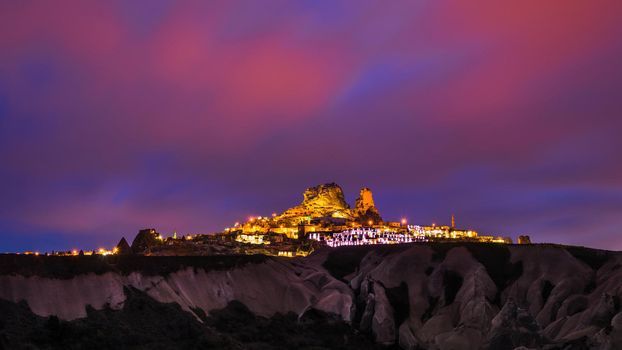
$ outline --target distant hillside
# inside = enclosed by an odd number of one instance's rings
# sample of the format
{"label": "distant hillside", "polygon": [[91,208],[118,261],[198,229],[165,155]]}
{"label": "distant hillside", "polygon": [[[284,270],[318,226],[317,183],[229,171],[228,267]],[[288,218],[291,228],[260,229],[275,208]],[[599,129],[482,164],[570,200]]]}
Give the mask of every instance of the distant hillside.
{"label": "distant hillside", "polygon": [[166,257],[122,256],[53,257],[13,255],[0,256],[0,348],[71,348],[126,348],[130,347],[264,349],[296,348],[307,349],[335,348],[354,349],[384,347],[411,349],[514,349],[518,347],[553,349],[622,349],[622,315],[620,305],[622,293],[622,253],[553,245],[506,245],[471,243],[422,243],[387,246],[366,246],[323,249],[307,257],[293,259],[259,256]]}

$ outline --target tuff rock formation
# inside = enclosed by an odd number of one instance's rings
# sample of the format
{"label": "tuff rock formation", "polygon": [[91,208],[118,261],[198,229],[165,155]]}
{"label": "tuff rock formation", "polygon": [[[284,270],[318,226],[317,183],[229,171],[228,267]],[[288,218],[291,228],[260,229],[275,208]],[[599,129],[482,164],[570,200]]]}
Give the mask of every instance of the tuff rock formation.
{"label": "tuff rock formation", "polygon": [[122,255],[126,255],[131,254],[133,253],[132,249],[125,238],[126,237],[122,237],[116,247],[117,251],[117,254]]}
{"label": "tuff rock formation", "polygon": [[131,246],[132,251],[137,254],[146,254],[150,253],[152,247],[162,244],[158,239],[159,234],[157,233],[155,229],[144,229],[139,231],[137,235],[134,239]]}
{"label": "tuff rock formation", "polygon": [[376,224],[382,222],[382,219],[377,208],[375,206],[373,198],[372,191],[368,188],[361,188],[359,196],[356,200],[354,211],[354,215],[358,221],[365,224],[369,221],[371,221]]}
{"label": "tuff rock formation", "polygon": [[[105,331],[106,325],[101,323],[101,312],[117,317],[138,317],[134,299],[138,292],[150,299],[141,304],[167,305],[167,319],[183,319],[173,314],[192,315],[181,328],[231,326],[236,332],[237,348],[256,347],[257,342],[279,339],[283,327],[300,326],[286,334],[294,335],[312,326],[322,330],[313,338],[339,330],[341,336],[333,334],[343,348],[371,348],[354,342],[353,333],[361,334],[378,344],[398,346],[403,349],[606,349],[620,349],[622,345],[622,253],[548,245],[507,245],[464,243],[439,243],[386,246],[362,246],[320,250],[308,257],[291,259],[259,256],[201,257],[92,256],[59,258],[38,256],[0,256],[0,300],[12,311],[0,314],[0,345],[13,349],[24,329],[38,329],[36,324],[25,323],[28,319],[58,317],[49,327],[71,327],[76,322],[87,322]],[[278,323],[280,328],[251,329],[247,318],[241,319],[240,312],[264,318],[259,324],[273,324],[287,314],[295,315],[286,323]],[[184,335],[187,341],[199,335]],[[68,332],[68,337],[82,334]],[[129,323],[125,327],[139,327]]]}
{"label": "tuff rock formation", "polygon": [[276,220],[290,224],[297,224],[310,218],[316,218],[329,217],[343,219],[348,221],[353,220],[363,224],[368,224],[369,220],[375,224],[382,222],[382,218],[374,203],[372,192],[369,188],[362,188],[358,197],[355,202],[355,206],[352,210],[346,201],[342,190],[340,186],[334,183],[328,183],[309,188],[303,193],[303,200],[301,204],[287,210],[277,217]]}
{"label": "tuff rock formation", "polygon": [[340,186],[334,183],[320,185],[306,189],[303,195],[303,200],[301,204],[285,211],[279,217],[280,220],[291,220],[295,221],[307,217],[328,217],[351,218],[351,210],[345,199],[343,192]]}

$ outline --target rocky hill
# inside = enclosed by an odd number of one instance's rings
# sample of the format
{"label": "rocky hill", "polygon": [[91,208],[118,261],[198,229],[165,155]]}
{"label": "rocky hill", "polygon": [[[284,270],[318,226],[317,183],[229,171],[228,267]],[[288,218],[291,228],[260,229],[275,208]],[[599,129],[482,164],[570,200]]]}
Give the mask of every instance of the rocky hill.
{"label": "rocky hill", "polygon": [[276,222],[285,223],[292,225],[296,225],[307,218],[315,218],[330,217],[351,220],[366,224],[370,220],[377,224],[383,221],[374,203],[372,192],[369,188],[362,188],[353,208],[348,205],[341,187],[335,183],[327,183],[306,189],[303,195],[303,199],[302,203],[285,211],[274,219]]}
{"label": "rocky hill", "polygon": [[348,218],[352,216],[351,210],[345,199],[343,191],[340,186],[334,183],[328,183],[309,188],[304,191],[302,203],[283,212],[277,219],[278,221],[285,220],[294,220],[293,224],[297,224],[300,219],[304,217],[329,217],[335,215]]}
{"label": "rocky hill", "polygon": [[202,347],[241,349],[325,348],[480,349],[622,349],[622,315],[620,305],[622,294],[622,253],[550,245],[440,244],[367,246],[320,250],[308,257],[292,259],[260,256],[165,257],[129,256],[91,256],[57,257],[0,255],[0,348],[65,348],[69,347],[110,348],[191,348]]}

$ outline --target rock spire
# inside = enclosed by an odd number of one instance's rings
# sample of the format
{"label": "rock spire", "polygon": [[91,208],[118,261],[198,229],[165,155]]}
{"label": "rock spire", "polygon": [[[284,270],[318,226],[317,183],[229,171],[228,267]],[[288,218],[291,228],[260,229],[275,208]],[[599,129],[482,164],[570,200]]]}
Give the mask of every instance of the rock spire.
{"label": "rock spire", "polygon": [[365,223],[372,221],[374,224],[382,222],[382,219],[377,208],[375,206],[371,189],[365,187],[360,190],[360,194],[356,201],[355,205],[354,214],[360,222]]}

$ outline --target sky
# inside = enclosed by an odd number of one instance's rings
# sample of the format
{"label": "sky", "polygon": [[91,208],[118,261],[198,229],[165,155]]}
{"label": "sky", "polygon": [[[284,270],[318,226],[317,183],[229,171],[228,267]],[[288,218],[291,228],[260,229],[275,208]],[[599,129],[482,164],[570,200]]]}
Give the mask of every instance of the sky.
{"label": "sky", "polygon": [[139,229],[153,227],[164,234],[216,232],[251,215],[268,215],[300,203],[304,189],[321,183],[338,182],[352,205],[361,187],[370,187],[383,218],[394,221],[406,216],[411,224],[448,224],[454,212],[458,226],[489,234],[511,236],[528,233],[534,242],[554,242],[622,251],[622,1],[607,1],[253,1],[2,0],[0,8],[0,252],[112,247],[123,235],[131,241]]}

